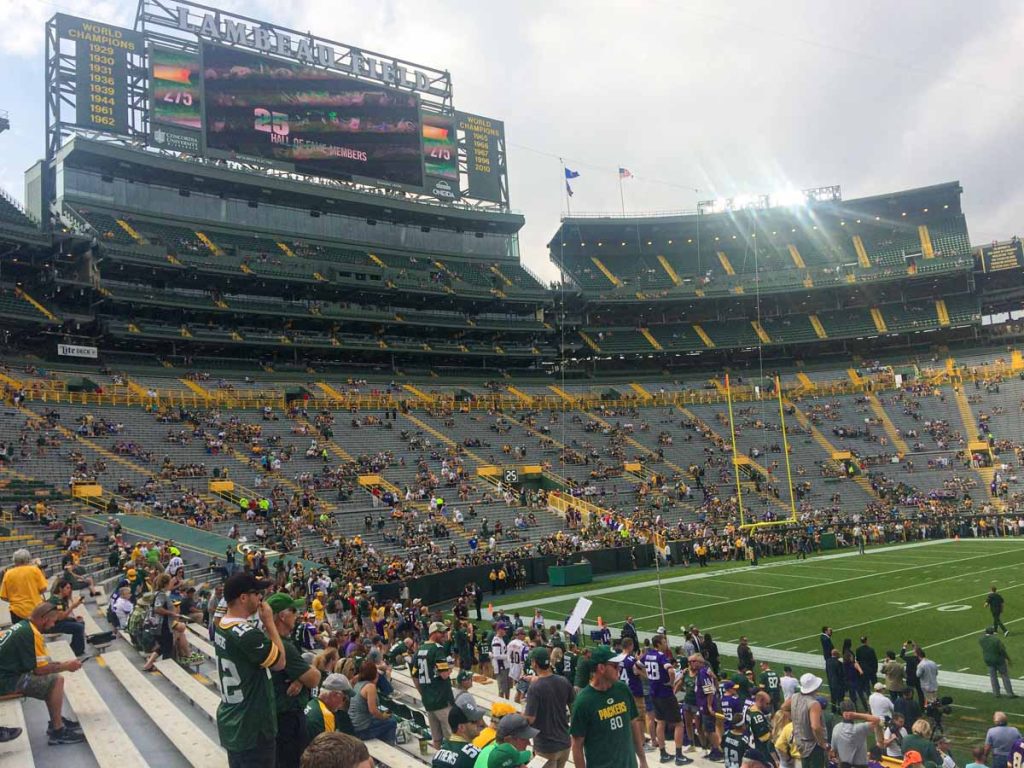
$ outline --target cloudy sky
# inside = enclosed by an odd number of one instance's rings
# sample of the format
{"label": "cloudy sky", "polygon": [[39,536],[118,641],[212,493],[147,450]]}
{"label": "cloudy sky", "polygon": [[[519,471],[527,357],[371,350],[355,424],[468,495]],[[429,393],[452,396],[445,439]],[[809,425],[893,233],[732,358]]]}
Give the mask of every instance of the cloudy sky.
{"label": "cloudy sky", "polygon": [[[558,157],[580,173],[572,203],[575,212],[619,211],[618,166],[635,174],[623,187],[628,211],[690,210],[700,198],[839,184],[848,198],[960,179],[972,242],[977,244],[1021,233],[1024,192],[1019,181],[1024,163],[1024,58],[1018,52],[1024,33],[1024,3],[995,0],[973,3],[944,0],[829,2],[824,0],[704,1],[435,0],[426,3],[377,0],[208,0],[208,4],[451,71],[456,108],[504,120],[510,146],[509,169],[512,206],[527,217],[520,244],[525,263],[545,277],[555,277],[544,247],[566,207]],[[136,0],[0,0],[1,108],[9,110],[13,129],[0,136],[0,186],[21,198],[23,170],[43,152],[43,24],[56,11],[132,26]]]}

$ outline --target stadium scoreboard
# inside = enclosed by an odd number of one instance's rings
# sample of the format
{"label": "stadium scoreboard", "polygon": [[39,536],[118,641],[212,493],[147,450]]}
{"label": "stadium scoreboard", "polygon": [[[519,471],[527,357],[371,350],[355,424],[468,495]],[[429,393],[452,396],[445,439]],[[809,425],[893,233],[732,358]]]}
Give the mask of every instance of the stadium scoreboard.
{"label": "stadium scoreboard", "polygon": [[[48,24],[48,159],[52,159],[64,138],[82,130],[105,134],[107,138],[198,157],[232,161],[336,181],[396,189],[450,203],[463,199],[509,207],[503,122],[453,110],[449,72],[374,53],[193,3],[140,0],[135,31],[58,13]],[[75,120],[62,120],[61,105],[73,107]]]}

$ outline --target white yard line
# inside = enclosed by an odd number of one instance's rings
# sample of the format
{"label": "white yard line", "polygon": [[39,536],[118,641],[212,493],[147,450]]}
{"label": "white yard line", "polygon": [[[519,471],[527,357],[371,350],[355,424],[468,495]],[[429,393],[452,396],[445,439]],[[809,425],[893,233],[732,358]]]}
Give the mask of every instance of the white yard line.
{"label": "white yard line", "polygon": [[[600,588],[553,596],[523,600],[511,603],[502,603],[496,607],[508,611],[522,608],[573,601],[582,595],[590,598],[607,594],[613,594],[628,589],[655,587],[660,583],[657,579],[651,579],[646,581]],[[845,552],[820,556],[804,561],[791,560],[770,562],[760,566],[761,570],[789,567],[805,567],[810,564],[854,557],[871,557],[883,554],[887,555],[908,550],[951,543],[950,540],[942,539],[896,545],[878,550],[869,550],[867,554],[862,556],[855,552]],[[733,572],[740,569],[727,569],[723,570],[693,572],[678,576],[662,578],[660,582],[663,585],[712,578]],[[877,572],[864,575],[877,578]],[[841,583],[841,580],[832,583]]]}

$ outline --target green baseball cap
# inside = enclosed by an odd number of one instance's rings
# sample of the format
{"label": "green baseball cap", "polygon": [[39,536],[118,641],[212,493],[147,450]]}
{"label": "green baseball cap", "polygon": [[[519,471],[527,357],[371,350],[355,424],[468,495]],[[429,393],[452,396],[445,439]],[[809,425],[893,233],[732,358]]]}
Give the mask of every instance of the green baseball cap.
{"label": "green baseball cap", "polygon": [[461,683],[473,679],[473,675],[472,671],[463,669],[458,672],[457,678],[457,683]]}
{"label": "green baseball cap", "polygon": [[293,599],[289,594],[281,592],[277,592],[265,598],[265,602],[270,606],[274,614],[290,609],[301,611],[305,608],[305,600]]}
{"label": "green baseball cap", "polygon": [[538,667],[542,669],[547,669],[550,665],[550,655],[547,649],[543,647],[536,647],[530,654],[530,659]]}
{"label": "green baseball cap", "polygon": [[625,654],[617,654],[608,646],[602,645],[593,650],[590,660],[593,664],[606,663],[621,663],[625,658]]}
{"label": "green baseball cap", "polygon": [[532,753],[528,751],[519,751],[512,744],[506,743],[502,743],[495,746],[488,757],[487,768],[515,768],[528,764],[532,758]]}

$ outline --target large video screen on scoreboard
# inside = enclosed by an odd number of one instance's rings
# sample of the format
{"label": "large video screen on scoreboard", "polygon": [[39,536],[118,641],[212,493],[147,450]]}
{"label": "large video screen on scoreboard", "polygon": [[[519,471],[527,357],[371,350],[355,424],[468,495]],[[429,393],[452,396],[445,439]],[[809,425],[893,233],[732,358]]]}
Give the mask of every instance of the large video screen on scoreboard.
{"label": "large video screen on scoreboard", "polygon": [[235,156],[244,155],[274,161],[304,173],[327,177],[362,177],[416,187],[423,185],[423,170],[419,100],[415,94],[348,78],[336,73],[295,62],[273,59],[233,48],[207,43],[202,46],[206,150]]}

